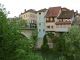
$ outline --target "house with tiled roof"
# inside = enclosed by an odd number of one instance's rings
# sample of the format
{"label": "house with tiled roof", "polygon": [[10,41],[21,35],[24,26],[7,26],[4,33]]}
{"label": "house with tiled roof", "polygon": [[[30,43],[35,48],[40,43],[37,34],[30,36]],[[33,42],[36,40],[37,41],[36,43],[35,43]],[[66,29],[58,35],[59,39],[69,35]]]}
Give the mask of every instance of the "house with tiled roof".
{"label": "house with tiled roof", "polygon": [[73,24],[79,25],[80,27],[80,14],[79,12],[76,16],[75,14],[75,21],[74,19]]}
{"label": "house with tiled roof", "polygon": [[68,32],[68,28],[71,27],[72,24],[74,20],[74,12],[72,11],[62,11],[61,13],[57,18],[57,20],[55,24],[56,24],[55,32]]}
{"label": "house with tiled roof", "polygon": [[24,22],[26,23],[24,27],[22,27],[22,32],[21,33],[28,38],[30,38],[30,37],[36,28],[36,26],[37,22],[36,24],[37,17],[37,13],[34,9],[30,9],[28,10],[24,9],[24,12],[20,14],[20,18],[21,18],[26,21]]}
{"label": "house with tiled roof", "polygon": [[20,14],[20,17],[26,21],[26,24],[24,25],[31,27],[31,26],[35,26],[36,24],[37,17],[37,13],[34,9],[30,9],[28,10],[24,9],[24,12]]}
{"label": "house with tiled roof", "polygon": [[47,12],[45,16],[46,20],[45,27],[45,31],[48,32],[52,32],[54,34],[56,26],[55,22],[57,21],[57,17],[60,15],[61,11],[61,7],[59,6],[57,7],[50,7]]}
{"label": "house with tiled roof", "polygon": [[68,8],[64,7],[60,9],[63,11],[70,11]]}
{"label": "house with tiled roof", "polygon": [[43,38],[45,34],[45,22],[46,20],[44,16],[46,15],[47,11],[47,9],[45,8],[43,9],[41,9],[37,11],[37,24],[38,34],[38,38]]}

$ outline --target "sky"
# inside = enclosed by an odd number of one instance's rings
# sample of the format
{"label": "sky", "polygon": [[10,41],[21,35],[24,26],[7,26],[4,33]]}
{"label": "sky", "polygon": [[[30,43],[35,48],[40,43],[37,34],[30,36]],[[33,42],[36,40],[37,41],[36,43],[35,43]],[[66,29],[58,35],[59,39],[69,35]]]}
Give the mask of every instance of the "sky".
{"label": "sky", "polygon": [[80,5],[80,0],[0,0],[0,3],[5,5],[3,6],[8,10],[6,11],[10,11],[10,14],[7,16],[11,18],[12,17],[17,16],[18,17],[21,13],[22,11],[23,13],[25,8],[27,10],[32,9],[39,10],[45,8],[49,9],[47,8],[51,7],[55,7],[58,6],[65,7],[72,10],[73,8],[75,12],[77,9],[80,14],[80,7],[79,3]]}

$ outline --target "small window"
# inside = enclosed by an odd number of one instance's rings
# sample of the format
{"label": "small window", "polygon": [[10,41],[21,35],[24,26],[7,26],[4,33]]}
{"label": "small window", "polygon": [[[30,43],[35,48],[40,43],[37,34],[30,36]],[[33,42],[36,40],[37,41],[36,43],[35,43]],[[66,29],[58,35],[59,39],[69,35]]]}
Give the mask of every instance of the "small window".
{"label": "small window", "polygon": [[47,28],[50,28],[50,26],[47,26]]}
{"label": "small window", "polygon": [[43,28],[43,33],[45,31]]}
{"label": "small window", "polygon": [[50,18],[50,21],[53,21],[53,18]]}
{"label": "small window", "polygon": [[50,18],[46,18],[46,21],[50,21]]}
{"label": "small window", "polygon": [[59,28],[62,28],[62,25],[59,25]]}
{"label": "small window", "polygon": [[27,13],[26,16],[27,18]]}
{"label": "small window", "polygon": [[38,14],[41,15],[41,13]]}
{"label": "small window", "polygon": [[53,28],[53,26],[50,27]]}
{"label": "small window", "polygon": [[62,28],[65,28],[65,25],[62,25]]}
{"label": "small window", "polygon": [[39,29],[39,33],[41,30],[42,29]]}
{"label": "small window", "polygon": [[49,13],[52,14],[52,12]]}
{"label": "small window", "polygon": [[25,19],[25,14],[24,17]]}
{"label": "small window", "polygon": [[41,26],[41,23],[39,23],[39,26]]}

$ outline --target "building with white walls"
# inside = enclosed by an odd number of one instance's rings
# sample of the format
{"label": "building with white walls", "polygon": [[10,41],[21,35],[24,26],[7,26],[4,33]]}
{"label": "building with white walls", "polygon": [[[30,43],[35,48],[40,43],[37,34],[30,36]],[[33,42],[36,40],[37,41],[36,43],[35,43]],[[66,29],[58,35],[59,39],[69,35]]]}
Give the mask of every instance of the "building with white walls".
{"label": "building with white walls", "polygon": [[46,21],[45,17],[47,10],[45,7],[44,9],[42,9],[38,11],[37,12],[37,24],[38,34],[38,38],[43,38],[45,34],[45,21]]}

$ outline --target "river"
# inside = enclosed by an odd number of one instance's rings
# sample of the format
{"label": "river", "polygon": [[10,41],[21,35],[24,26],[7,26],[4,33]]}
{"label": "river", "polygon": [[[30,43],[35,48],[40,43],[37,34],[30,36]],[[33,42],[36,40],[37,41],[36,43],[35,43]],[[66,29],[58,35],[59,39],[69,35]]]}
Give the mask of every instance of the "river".
{"label": "river", "polygon": [[34,54],[38,54],[38,55],[42,56],[43,59],[46,60],[44,59],[49,60],[54,60],[60,56],[60,54],[53,53],[44,51],[45,52],[41,51],[34,51],[33,50]]}

